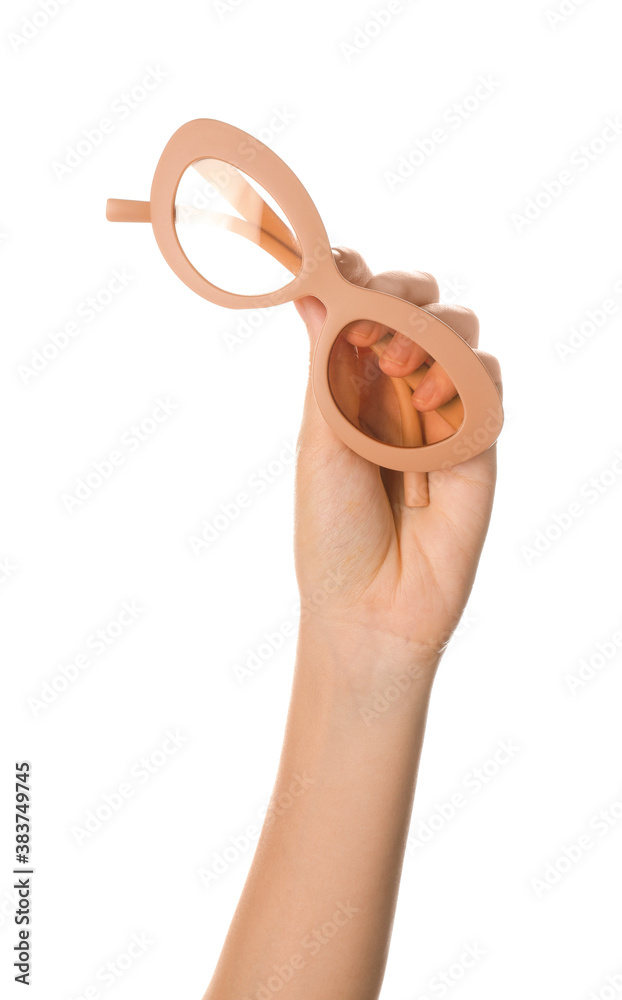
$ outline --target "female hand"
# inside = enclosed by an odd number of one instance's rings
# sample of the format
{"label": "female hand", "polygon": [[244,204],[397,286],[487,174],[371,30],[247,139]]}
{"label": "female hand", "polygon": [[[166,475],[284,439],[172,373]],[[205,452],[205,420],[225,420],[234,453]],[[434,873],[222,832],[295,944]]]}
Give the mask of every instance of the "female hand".
{"label": "female hand", "polygon": [[[301,633],[310,629],[333,646],[345,642],[348,649],[344,662],[352,663],[353,648],[377,649],[386,671],[416,662],[433,670],[463,611],[470,592],[490,518],[496,477],[496,447],[449,469],[429,473],[429,506],[412,508],[404,505],[403,474],[378,468],[349,449],[325,423],[308,384],[298,445],[296,519],[296,566],[302,606]],[[359,253],[340,248],[336,266],[350,282],[405,298],[442,319],[475,349],[478,343],[478,319],[472,311],[461,306],[440,304],[437,281],[423,272],[387,272],[373,276]],[[416,404],[425,414],[426,441],[431,442],[447,435],[442,419],[433,411],[456,392],[438,364],[429,370],[427,399]],[[378,364],[385,375],[402,376],[412,372],[422,363],[422,351],[398,333],[392,340],[396,360],[389,360],[388,349]],[[306,296],[295,303],[307,327],[312,353],[326,314],[320,300]],[[352,324],[340,338],[366,349],[386,332],[368,322],[362,327]],[[500,387],[499,367],[495,357],[476,351]]]}

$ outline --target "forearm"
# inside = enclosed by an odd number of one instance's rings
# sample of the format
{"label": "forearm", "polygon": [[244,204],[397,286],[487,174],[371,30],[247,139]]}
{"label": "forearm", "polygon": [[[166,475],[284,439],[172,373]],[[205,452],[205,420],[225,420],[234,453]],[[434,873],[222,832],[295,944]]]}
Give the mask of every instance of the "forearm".
{"label": "forearm", "polygon": [[303,630],[299,640],[297,662],[282,754],[272,800],[249,875],[205,1000],[267,1000],[275,991],[288,1000],[372,1000],[379,992],[387,956],[434,667],[406,656],[401,664],[381,662],[394,653],[364,640],[330,643],[315,632]]}

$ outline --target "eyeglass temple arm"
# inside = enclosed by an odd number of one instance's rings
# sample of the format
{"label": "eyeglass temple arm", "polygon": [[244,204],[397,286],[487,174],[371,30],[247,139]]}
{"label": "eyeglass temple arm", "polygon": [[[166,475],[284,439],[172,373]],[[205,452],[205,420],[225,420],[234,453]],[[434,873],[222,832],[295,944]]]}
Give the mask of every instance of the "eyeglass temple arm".
{"label": "eyeglass temple arm", "polygon": [[202,177],[210,183],[239,213],[243,218],[260,228],[292,251],[301,261],[302,251],[296,236],[287,225],[265,201],[235,166],[219,161],[206,158],[195,161],[192,165]]}
{"label": "eyeglass temple arm", "polygon": [[[265,226],[261,227],[252,222],[222,213],[205,210],[191,209],[188,205],[187,210],[193,216],[188,215],[187,221],[206,221],[212,225],[227,229],[257,244],[269,253],[293,274],[297,274],[300,269],[301,256],[299,250],[289,241],[285,244]],[[106,212],[107,221],[120,222],[151,222],[150,202],[108,198]]]}
{"label": "eyeglass temple arm", "polygon": [[[192,165],[203,178],[213,185],[240,214],[242,219],[220,213],[201,214],[201,219],[236,232],[265,249],[294,275],[299,271],[302,252],[296,236],[253,187],[233,165],[208,158],[195,161]],[[109,221],[150,222],[150,203],[117,199],[108,199],[106,215]]]}

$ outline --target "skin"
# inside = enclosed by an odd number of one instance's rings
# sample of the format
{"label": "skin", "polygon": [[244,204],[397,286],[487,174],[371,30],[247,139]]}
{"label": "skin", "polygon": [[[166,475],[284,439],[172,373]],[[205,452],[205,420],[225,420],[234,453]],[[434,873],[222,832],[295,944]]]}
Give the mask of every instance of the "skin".
{"label": "skin", "polygon": [[[491,515],[496,473],[496,447],[460,465],[429,476],[430,505],[421,509],[403,506],[403,475],[378,468],[349,450],[324,422],[308,385],[298,445],[295,552],[302,611],[293,684],[282,753],[271,803],[245,886],[204,1000],[270,1000],[276,993],[284,1000],[375,1000],[379,994],[387,958],[430,695],[439,660],[468,600]],[[336,263],[351,282],[396,294],[432,311],[476,348],[479,322],[470,309],[439,304],[437,281],[423,273],[388,272],[375,276],[355,251],[341,249]],[[416,408],[426,414],[426,440],[448,433],[443,420],[431,411],[456,393],[446,374],[432,364]],[[396,358],[380,357],[379,370],[396,377],[414,371],[425,358],[405,337],[393,337]],[[314,348],[324,319],[324,306],[309,296],[296,302]],[[343,351],[368,347],[387,331],[367,323],[343,331]],[[480,353],[496,381],[501,381],[495,359]]]}

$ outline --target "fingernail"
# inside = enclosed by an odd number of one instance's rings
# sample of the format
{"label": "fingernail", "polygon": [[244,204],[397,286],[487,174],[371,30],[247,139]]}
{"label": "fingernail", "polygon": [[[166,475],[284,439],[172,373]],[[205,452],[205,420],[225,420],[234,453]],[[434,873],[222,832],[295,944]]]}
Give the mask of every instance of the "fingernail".
{"label": "fingernail", "polygon": [[381,361],[386,361],[398,364],[402,364],[408,360],[411,350],[411,345],[400,340],[398,341],[394,335],[390,343],[381,355]]}
{"label": "fingernail", "polygon": [[370,336],[377,330],[378,325],[375,321],[359,320],[348,325],[346,332],[346,338],[350,335],[355,335],[365,338]]}
{"label": "fingernail", "polygon": [[429,402],[433,395],[434,387],[431,380],[425,376],[420,383],[413,394],[413,401],[415,405],[426,406]]}

